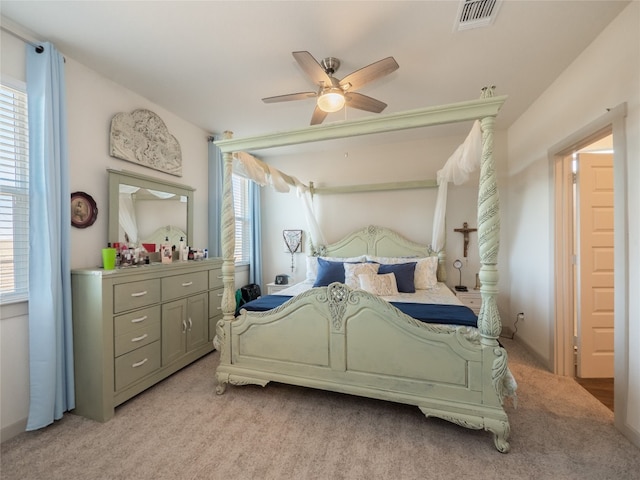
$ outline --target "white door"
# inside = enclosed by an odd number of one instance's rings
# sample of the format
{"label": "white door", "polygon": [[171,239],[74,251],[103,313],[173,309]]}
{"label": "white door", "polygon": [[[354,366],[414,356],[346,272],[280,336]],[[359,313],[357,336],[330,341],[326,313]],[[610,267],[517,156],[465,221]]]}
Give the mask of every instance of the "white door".
{"label": "white door", "polygon": [[577,376],[583,378],[614,378],[614,258],[613,154],[590,154],[582,153],[578,158],[578,255],[577,367]]}

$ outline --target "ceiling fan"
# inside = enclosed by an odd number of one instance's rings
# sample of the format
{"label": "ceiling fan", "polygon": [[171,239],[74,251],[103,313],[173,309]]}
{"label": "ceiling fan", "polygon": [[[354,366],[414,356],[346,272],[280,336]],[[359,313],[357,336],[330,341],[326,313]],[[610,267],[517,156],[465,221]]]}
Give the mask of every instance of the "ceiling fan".
{"label": "ceiling fan", "polygon": [[333,76],[340,66],[340,61],[333,57],[328,57],[319,62],[307,51],[292,52],[293,56],[303,70],[318,88],[315,92],[303,92],[263,98],[263,102],[272,103],[313,98],[317,98],[316,106],[311,119],[310,125],[320,124],[329,113],[338,111],[345,106],[376,113],[380,113],[386,108],[387,104],[371,97],[355,92],[359,88],[368,83],[395,71],[399,66],[393,57],[388,57],[353,72],[340,80]]}

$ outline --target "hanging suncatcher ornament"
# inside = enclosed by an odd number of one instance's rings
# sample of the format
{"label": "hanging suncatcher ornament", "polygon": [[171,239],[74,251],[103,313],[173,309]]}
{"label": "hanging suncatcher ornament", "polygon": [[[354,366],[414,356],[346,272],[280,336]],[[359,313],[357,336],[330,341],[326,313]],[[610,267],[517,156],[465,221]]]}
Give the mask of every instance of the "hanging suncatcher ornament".
{"label": "hanging suncatcher ornament", "polygon": [[298,253],[302,251],[302,230],[283,230],[283,236],[286,247],[288,251],[291,255],[291,271],[294,272],[294,253]]}

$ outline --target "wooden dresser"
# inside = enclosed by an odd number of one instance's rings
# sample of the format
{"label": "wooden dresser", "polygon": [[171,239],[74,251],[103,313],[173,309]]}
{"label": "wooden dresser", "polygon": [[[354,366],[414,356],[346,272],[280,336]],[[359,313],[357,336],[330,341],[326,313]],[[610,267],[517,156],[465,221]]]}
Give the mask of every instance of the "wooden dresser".
{"label": "wooden dresser", "polygon": [[223,289],[221,271],[222,259],[209,259],[200,261],[176,262],[169,264],[154,264],[107,271],[100,269],[80,269],[72,271],[72,290],[76,403],[74,413],[103,422],[113,417],[115,407],[204,355],[212,351],[216,322],[223,316],[220,308]]}

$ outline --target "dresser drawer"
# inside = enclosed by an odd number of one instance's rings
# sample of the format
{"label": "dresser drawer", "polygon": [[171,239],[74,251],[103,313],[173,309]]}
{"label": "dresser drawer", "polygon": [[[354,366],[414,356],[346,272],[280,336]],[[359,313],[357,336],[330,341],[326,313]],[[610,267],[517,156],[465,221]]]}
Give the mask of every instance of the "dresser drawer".
{"label": "dresser drawer", "polygon": [[221,307],[223,292],[223,288],[218,288],[220,289],[213,290],[209,292],[209,317],[220,315],[222,312]]}
{"label": "dresser drawer", "polygon": [[154,279],[128,283],[118,284],[114,286],[114,313],[117,313],[154,304],[160,301],[160,279]]}
{"label": "dresser drawer", "polygon": [[161,310],[160,305],[138,310],[133,312],[121,315],[114,318],[114,334],[116,337],[148,326],[155,323],[160,323],[160,314]]}
{"label": "dresser drawer", "polygon": [[114,348],[114,352],[116,357],[127,353],[143,346],[159,340],[161,328],[159,321],[115,337]]}
{"label": "dresser drawer", "polygon": [[162,278],[162,297],[163,301],[168,301],[203,291],[208,289],[208,279],[206,270],[205,271],[197,272]]}
{"label": "dresser drawer", "polygon": [[118,391],[160,368],[160,341],[155,342],[130,352],[115,359],[115,390]]}
{"label": "dresser drawer", "polygon": [[209,271],[209,288],[211,289],[224,286],[223,285],[222,276],[222,271],[221,267],[219,268],[213,269]]}

